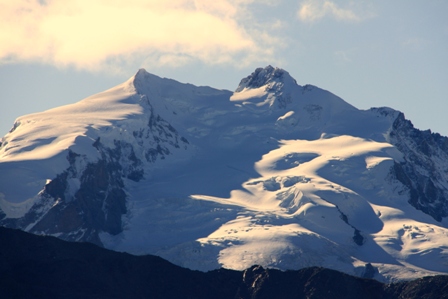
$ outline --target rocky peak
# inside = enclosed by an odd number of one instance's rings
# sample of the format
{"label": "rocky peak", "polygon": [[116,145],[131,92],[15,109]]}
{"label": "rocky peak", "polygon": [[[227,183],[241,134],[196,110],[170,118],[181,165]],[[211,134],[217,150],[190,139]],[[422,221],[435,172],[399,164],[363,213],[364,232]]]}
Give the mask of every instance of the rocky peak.
{"label": "rocky peak", "polygon": [[140,68],[134,76],[133,78],[134,82],[139,82],[147,80],[152,76],[155,76],[146,71],[146,69],[142,68]]}
{"label": "rocky peak", "polygon": [[163,79],[155,75],[148,72],[143,68],[140,68],[137,72],[128,82],[130,81],[131,85],[135,88],[136,92],[140,94],[151,94],[160,89],[160,86],[163,80]]}
{"label": "rocky peak", "polygon": [[242,79],[238,87],[235,92],[240,92],[246,89],[255,89],[264,86],[271,88],[275,85],[289,83],[297,84],[296,80],[292,78],[288,72],[280,68],[274,67],[270,65],[264,68],[257,68],[252,74],[247,77]]}

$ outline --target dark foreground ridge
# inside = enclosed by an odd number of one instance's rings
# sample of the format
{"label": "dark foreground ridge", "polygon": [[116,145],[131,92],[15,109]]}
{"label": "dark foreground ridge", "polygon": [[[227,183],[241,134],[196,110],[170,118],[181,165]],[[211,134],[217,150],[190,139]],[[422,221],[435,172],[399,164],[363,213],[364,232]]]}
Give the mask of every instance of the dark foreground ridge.
{"label": "dark foreground ridge", "polygon": [[223,269],[211,271],[207,273],[185,269],[174,265],[158,257],[148,255],[138,256],[106,250],[90,243],[71,243],[52,237],[37,236],[17,230],[0,227],[0,298],[190,298],[311,298],[448,298],[448,276],[439,276],[427,277],[408,282],[384,284],[374,280],[358,278],[332,270],[316,267],[284,272],[255,266],[244,271],[236,271]]}

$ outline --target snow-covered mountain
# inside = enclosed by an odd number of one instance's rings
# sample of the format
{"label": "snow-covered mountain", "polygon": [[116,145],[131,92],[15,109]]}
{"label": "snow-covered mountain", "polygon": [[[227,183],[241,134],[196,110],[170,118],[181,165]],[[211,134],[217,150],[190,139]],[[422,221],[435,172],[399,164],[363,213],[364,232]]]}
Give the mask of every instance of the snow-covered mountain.
{"label": "snow-covered mountain", "polygon": [[240,83],[235,92],[185,84],[152,75],[142,69],[125,83],[74,104],[18,118],[12,129],[0,142],[0,224],[39,234],[53,235],[66,240],[94,242],[110,249],[138,254],[155,254],[181,266],[204,271],[221,267],[242,270],[254,265],[282,269],[298,269],[310,266],[321,266],[360,276],[371,277],[383,281],[406,279],[448,272],[448,138],[426,131],[419,131],[398,111],[388,108],[357,109],[331,93],[311,85],[300,86],[286,71],[269,66],[257,69]]}

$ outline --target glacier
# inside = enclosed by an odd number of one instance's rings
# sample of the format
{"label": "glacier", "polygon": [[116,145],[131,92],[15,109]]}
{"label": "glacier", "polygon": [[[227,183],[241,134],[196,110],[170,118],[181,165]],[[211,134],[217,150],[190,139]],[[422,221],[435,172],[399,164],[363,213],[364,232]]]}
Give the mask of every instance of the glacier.
{"label": "glacier", "polygon": [[311,85],[300,86],[284,69],[268,66],[256,70],[241,81],[235,92],[191,85],[156,76],[141,69],[123,84],[73,104],[19,117],[0,145],[0,224],[39,234],[52,235],[69,241],[88,241],[113,250],[137,254],[155,254],[181,266],[203,271],[221,268],[243,270],[255,265],[284,270],[320,266],[387,282],[448,273],[448,139],[436,133],[416,130],[401,112],[385,107],[360,110],[330,92]]}

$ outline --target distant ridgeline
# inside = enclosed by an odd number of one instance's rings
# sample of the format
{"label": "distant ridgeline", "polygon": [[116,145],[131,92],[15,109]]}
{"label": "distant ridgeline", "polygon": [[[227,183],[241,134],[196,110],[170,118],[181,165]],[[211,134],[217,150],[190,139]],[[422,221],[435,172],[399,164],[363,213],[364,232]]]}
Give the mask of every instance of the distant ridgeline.
{"label": "distant ridgeline", "polygon": [[335,298],[405,298],[409,299],[432,298],[448,298],[448,276],[435,276],[422,278],[407,282],[384,284],[374,280],[354,277],[337,271],[316,267],[284,272],[255,266],[243,271],[220,269],[205,273],[181,268],[155,256],[135,256],[103,249],[89,243],[70,243],[51,237],[36,236],[19,231],[0,227],[0,237],[2,244],[0,251],[2,262],[0,266],[0,297],[5,298],[159,298],[167,299],[172,298],[243,298],[283,298],[328,298],[329,293]]}

